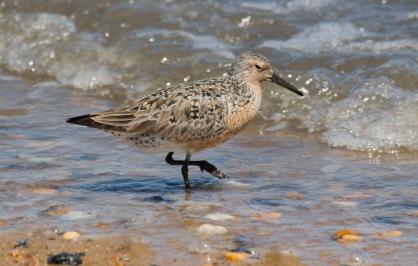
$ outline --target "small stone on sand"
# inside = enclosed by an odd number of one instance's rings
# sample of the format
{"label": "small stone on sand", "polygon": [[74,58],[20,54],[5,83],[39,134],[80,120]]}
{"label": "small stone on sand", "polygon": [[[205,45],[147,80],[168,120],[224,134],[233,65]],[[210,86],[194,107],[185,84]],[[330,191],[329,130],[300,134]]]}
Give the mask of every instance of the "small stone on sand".
{"label": "small stone on sand", "polygon": [[226,252],[224,252],[225,259],[228,261],[235,262],[239,262],[245,260],[248,256],[248,254],[244,253],[228,251]]}
{"label": "small stone on sand", "polygon": [[75,253],[63,252],[55,255],[49,254],[47,258],[47,264],[55,264],[72,265],[76,266],[78,265],[82,265],[83,263],[83,258],[86,254],[83,252],[79,253]]}
{"label": "small stone on sand", "polygon": [[115,266],[125,266],[125,264],[123,262],[121,257],[119,256],[112,256],[111,260],[112,262],[112,264],[110,265]]}
{"label": "small stone on sand", "polygon": [[34,256],[21,249],[13,249],[7,254],[10,255],[12,257],[14,262],[20,265],[34,266],[38,266],[39,264],[39,260]]}
{"label": "small stone on sand", "polygon": [[28,240],[26,239],[21,239],[17,240],[14,246],[14,248],[20,248],[18,247],[27,248],[28,246]]}
{"label": "small stone on sand", "polygon": [[258,221],[261,221],[272,220],[280,218],[283,215],[279,212],[265,212],[267,213],[257,214],[252,215],[252,218]]}
{"label": "small stone on sand", "polygon": [[69,240],[75,240],[79,238],[80,236],[81,235],[77,232],[73,231],[67,231],[69,232],[65,232],[62,237],[64,238],[62,239]]}
{"label": "small stone on sand", "polygon": [[228,232],[228,231],[225,227],[212,225],[210,224],[202,224],[204,225],[200,225],[197,229],[197,232],[200,234],[209,236],[211,235],[220,234],[224,234]]}
{"label": "small stone on sand", "polygon": [[235,217],[231,215],[223,213],[213,213],[205,215],[205,218],[216,221],[225,221],[230,219],[234,219]]}

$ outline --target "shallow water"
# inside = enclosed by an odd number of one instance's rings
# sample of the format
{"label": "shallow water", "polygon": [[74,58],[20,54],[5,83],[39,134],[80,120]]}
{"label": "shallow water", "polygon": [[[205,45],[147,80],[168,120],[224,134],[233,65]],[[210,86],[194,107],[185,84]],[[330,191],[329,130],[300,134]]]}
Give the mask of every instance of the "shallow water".
{"label": "shallow water", "polygon": [[[104,233],[93,225],[101,222],[110,224],[109,234],[130,233],[146,240],[166,255],[161,257],[162,263],[176,258],[178,265],[195,265],[214,259],[216,252],[235,249],[252,250],[258,255],[275,246],[300,256],[308,265],[414,265],[418,263],[418,214],[418,152],[418,52],[418,17],[416,1],[305,1],[207,1],[203,3],[185,3],[181,1],[89,1],[82,7],[74,1],[43,1],[32,2],[26,1],[3,1],[0,5],[0,62],[1,66],[0,87],[0,217],[9,221],[2,230],[27,229],[42,225],[60,230],[80,230],[84,236]],[[196,154],[194,158],[206,158],[234,178],[221,181],[191,168],[193,194],[186,198],[179,168],[164,164],[164,155],[148,155],[119,142],[104,132],[65,124],[68,117],[111,108],[158,87],[184,80],[192,80],[224,73],[231,59],[241,50],[256,49],[265,53],[286,78],[305,91],[307,96],[300,99],[279,88],[266,84],[262,112],[244,132],[220,147]],[[351,244],[340,244],[330,237],[341,228],[357,229],[364,239]],[[230,231],[225,235],[206,238],[196,233],[196,228],[203,223],[222,225]],[[44,211],[53,205],[66,205],[70,211],[62,216],[50,217]],[[237,218],[217,223],[204,217],[211,213],[227,213]],[[280,212],[282,217],[260,222],[252,216],[270,211]],[[391,230],[402,230],[402,236],[382,239],[375,236],[375,231],[384,232]],[[303,200],[287,196],[289,192],[302,193]],[[58,191],[42,191],[50,186]]]}

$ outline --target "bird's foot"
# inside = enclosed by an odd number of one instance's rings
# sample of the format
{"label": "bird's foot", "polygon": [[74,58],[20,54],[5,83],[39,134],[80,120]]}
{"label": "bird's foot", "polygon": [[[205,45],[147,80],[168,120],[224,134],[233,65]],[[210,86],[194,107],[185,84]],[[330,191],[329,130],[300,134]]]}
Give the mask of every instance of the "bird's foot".
{"label": "bird's foot", "polygon": [[194,162],[200,167],[200,169],[202,172],[205,171],[209,173],[211,173],[218,170],[217,169],[214,165],[213,165],[206,161],[198,161]]}
{"label": "bird's foot", "polygon": [[230,178],[228,177],[230,176],[228,176],[220,171],[221,170],[215,170],[211,172],[210,173],[210,174],[220,179]]}
{"label": "bird's foot", "polygon": [[216,177],[220,179],[227,178],[229,177],[223,173],[210,163],[206,161],[193,161],[194,164],[199,166],[201,171],[205,171]]}

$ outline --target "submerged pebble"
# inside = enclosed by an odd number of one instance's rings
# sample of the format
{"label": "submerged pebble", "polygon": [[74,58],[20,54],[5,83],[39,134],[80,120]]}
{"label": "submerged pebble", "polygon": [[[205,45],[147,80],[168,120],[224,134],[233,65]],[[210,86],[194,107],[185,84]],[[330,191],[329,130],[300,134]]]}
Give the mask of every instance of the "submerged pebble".
{"label": "submerged pebble", "polygon": [[334,233],[334,237],[338,242],[345,243],[349,243],[358,241],[362,239],[359,235],[357,231],[349,229],[343,229],[339,230]]}
{"label": "submerged pebble", "polygon": [[266,253],[259,262],[251,265],[256,266],[263,266],[278,265],[282,266],[286,265],[293,266],[302,266],[306,264],[302,264],[298,258],[290,252],[288,252],[272,250]]}
{"label": "submerged pebble", "polygon": [[62,237],[64,238],[62,239],[69,240],[75,240],[79,238],[80,236],[81,235],[77,232],[73,231],[67,231],[69,232],[65,232]]}
{"label": "submerged pebble", "polygon": [[52,206],[43,211],[42,214],[49,216],[60,216],[64,215],[68,213],[70,209],[68,206],[58,205],[54,205],[56,206]]}
{"label": "submerged pebble", "polygon": [[252,256],[255,255],[255,251],[252,248],[253,244],[253,240],[252,240],[246,235],[241,234],[233,238],[233,241],[236,246],[234,249],[230,250],[231,251],[240,253],[244,253],[248,254]]}
{"label": "submerged pebble", "polygon": [[233,186],[238,188],[241,187],[248,187],[251,185],[246,183],[245,183],[237,181],[237,180],[226,179],[222,179],[221,182],[227,185]]}
{"label": "submerged pebble", "polygon": [[264,221],[277,219],[281,217],[283,215],[279,212],[268,212],[264,213],[251,215],[254,220],[260,221]]}
{"label": "submerged pebble", "polygon": [[197,229],[197,232],[200,234],[209,236],[219,234],[224,234],[228,232],[228,231],[225,227],[208,224],[202,224],[204,225],[200,225]]}
{"label": "submerged pebble", "polygon": [[101,222],[96,224],[93,226],[99,229],[104,230],[110,229],[109,228],[111,224],[109,223],[108,223]]}
{"label": "submerged pebble", "polygon": [[304,195],[298,192],[292,191],[290,193],[289,191],[286,195],[287,198],[295,200],[302,200],[304,199]]}
{"label": "submerged pebble", "polygon": [[50,195],[55,194],[59,191],[57,189],[44,187],[38,187],[40,188],[35,188],[31,189],[31,192],[37,194],[46,195]]}
{"label": "submerged pebble", "polygon": [[195,254],[201,254],[199,255],[208,254],[212,251],[211,245],[205,241],[197,241],[197,242],[188,246],[188,251]]}
{"label": "submerged pebble", "polygon": [[70,211],[64,215],[66,216],[62,217],[68,220],[77,220],[90,219],[95,217],[95,213],[93,213],[89,211]]}
{"label": "submerged pebble", "polygon": [[390,230],[392,231],[375,232],[373,235],[377,238],[385,238],[398,237],[402,236],[402,231],[396,230]]}
{"label": "submerged pebble", "polygon": [[357,202],[351,201],[337,201],[333,202],[333,204],[345,207],[355,207],[359,204]]}
{"label": "submerged pebble", "polygon": [[407,212],[407,215],[411,217],[418,217],[418,210],[414,210]]}
{"label": "submerged pebble", "polygon": [[153,196],[144,198],[143,200],[147,202],[158,203],[173,203],[174,201],[175,200],[167,199],[166,199],[161,196],[157,195],[158,196]]}
{"label": "submerged pebble", "polygon": [[348,234],[349,235],[345,235],[340,239],[339,240],[340,242],[345,243],[353,242],[358,241],[362,239],[360,236],[356,235],[352,235]]}
{"label": "submerged pebble", "polygon": [[216,221],[224,221],[232,219],[236,218],[235,217],[231,215],[223,213],[213,213],[205,215],[205,218]]}
{"label": "submerged pebble", "polygon": [[373,195],[369,193],[363,192],[355,192],[353,193],[344,195],[343,198],[349,200],[362,200],[367,199],[373,197]]}
{"label": "submerged pebble", "polygon": [[186,207],[184,209],[190,212],[195,212],[208,211],[212,211],[221,206],[221,204],[217,203],[196,202],[188,202]]}

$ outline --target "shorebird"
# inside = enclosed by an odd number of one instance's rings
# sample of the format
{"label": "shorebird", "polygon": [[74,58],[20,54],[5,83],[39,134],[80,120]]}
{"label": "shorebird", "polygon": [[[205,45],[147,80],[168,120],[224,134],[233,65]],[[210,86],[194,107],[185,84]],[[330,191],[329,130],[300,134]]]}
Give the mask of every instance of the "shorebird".
{"label": "shorebird", "polygon": [[[252,52],[246,52],[239,55],[232,64],[227,75],[201,80],[183,83],[157,90],[153,93],[137,100],[133,104],[119,108],[102,112],[89,114],[68,119],[67,122],[108,131],[117,137],[146,151],[160,151],[168,152],[165,161],[171,165],[182,165],[181,170],[186,190],[190,192],[190,184],[188,174],[188,165],[194,165],[200,167],[201,172],[205,171],[219,178],[228,177],[208,161],[191,161],[191,155],[196,152],[219,145],[240,131],[254,118],[258,111],[261,103],[261,82],[268,81],[275,83],[301,96],[304,94],[294,86],[282,78],[274,71],[267,58],[260,53]],[[178,151],[186,152],[186,160],[173,160],[173,154]]]}

